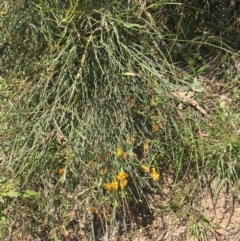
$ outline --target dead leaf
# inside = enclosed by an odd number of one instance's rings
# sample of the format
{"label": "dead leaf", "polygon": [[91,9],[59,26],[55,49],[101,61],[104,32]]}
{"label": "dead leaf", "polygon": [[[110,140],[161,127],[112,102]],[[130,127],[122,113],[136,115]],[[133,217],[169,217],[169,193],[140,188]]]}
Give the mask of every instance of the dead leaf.
{"label": "dead leaf", "polygon": [[203,131],[199,130],[198,133],[201,137],[208,137],[209,135]]}
{"label": "dead leaf", "polygon": [[209,117],[205,109],[204,110],[194,98],[193,100],[193,97],[192,92],[189,92],[191,94],[187,94],[189,93],[187,92],[178,91],[176,92],[171,92],[169,93],[180,101],[184,103],[192,106],[196,108],[199,112],[203,114],[204,116]]}

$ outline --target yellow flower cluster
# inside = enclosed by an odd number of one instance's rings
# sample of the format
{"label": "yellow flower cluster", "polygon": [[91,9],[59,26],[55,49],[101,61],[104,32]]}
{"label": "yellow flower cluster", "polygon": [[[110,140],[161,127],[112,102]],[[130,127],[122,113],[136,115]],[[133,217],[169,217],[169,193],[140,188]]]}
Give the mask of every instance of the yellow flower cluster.
{"label": "yellow flower cluster", "polygon": [[128,174],[124,172],[120,172],[115,178],[116,178],[116,181],[110,182],[105,184],[105,189],[106,189],[111,192],[116,191],[120,185],[121,190],[125,189],[126,185],[127,187],[128,182],[127,177],[128,179]]}
{"label": "yellow flower cluster", "polygon": [[144,172],[149,172],[149,167],[145,166],[147,165],[142,165],[141,167]]}
{"label": "yellow flower cluster", "polygon": [[117,149],[117,155],[122,159],[126,158],[125,157],[125,154],[122,149]]}
{"label": "yellow flower cluster", "polygon": [[160,176],[160,174],[155,170],[157,169],[153,168],[152,169],[151,175],[154,181],[158,180]]}
{"label": "yellow flower cluster", "polygon": [[[155,170],[157,169],[153,168],[151,170],[151,176],[154,181],[158,180],[160,176],[160,174]],[[147,165],[142,165],[141,168],[143,171],[149,173],[150,171],[149,167],[145,166]]]}
{"label": "yellow flower cluster", "polygon": [[119,157],[123,160],[128,156],[134,156],[135,154],[131,151],[127,151],[125,152],[121,149],[117,149],[117,151],[116,152],[118,157]]}
{"label": "yellow flower cluster", "polygon": [[106,189],[111,192],[112,192],[118,189],[118,187],[119,183],[116,181],[112,182],[110,182],[105,184],[105,189]]}
{"label": "yellow flower cluster", "polygon": [[128,178],[128,174],[124,172],[120,172],[117,176],[116,174],[116,180],[119,181],[124,180]]}
{"label": "yellow flower cluster", "polygon": [[116,180],[120,182],[120,184],[121,190],[122,190],[126,187],[128,182],[127,177],[128,179],[128,174],[124,172],[120,172],[117,176],[116,174]]}
{"label": "yellow flower cluster", "polygon": [[128,181],[127,179],[123,179],[125,180],[121,180],[120,183],[121,190],[125,189],[126,185],[127,187]]}

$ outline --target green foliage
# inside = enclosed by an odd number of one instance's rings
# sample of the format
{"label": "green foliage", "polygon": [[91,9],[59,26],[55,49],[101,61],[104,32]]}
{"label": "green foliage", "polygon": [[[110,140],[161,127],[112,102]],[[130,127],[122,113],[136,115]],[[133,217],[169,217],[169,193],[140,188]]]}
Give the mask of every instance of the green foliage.
{"label": "green foliage", "polygon": [[[0,172],[10,179],[6,183],[15,183],[1,193],[3,202],[2,217],[10,204],[22,208],[24,213],[20,218],[16,208],[8,214],[6,224],[19,217],[23,224],[30,224],[23,235],[41,239],[60,240],[68,237],[68,229],[77,234],[79,226],[73,223],[80,219],[79,213],[91,216],[86,222],[85,232],[89,234],[89,240],[96,239],[104,233],[105,224],[119,220],[125,232],[129,232],[127,226],[136,219],[133,214],[132,207],[149,205],[149,193],[159,192],[163,183],[161,175],[168,175],[176,187],[183,181],[196,180],[200,184],[206,172],[225,180],[229,186],[238,179],[239,167],[235,161],[238,151],[238,137],[234,126],[239,122],[234,110],[217,108],[209,109],[212,119],[208,119],[196,106],[174,97],[170,94],[191,90],[198,94],[196,98],[202,105],[207,85],[200,80],[203,75],[210,76],[218,70],[225,60],[233,61],[229,56],[234,55],[238,37],[232,28],[237,24],[236,11],[233,18],[227,18],[228,25],[221,26],[217,21],[221,12],[219,6],[196,1],[185,3],[130,1],[80,1],[76,0],[32,1],[22,0],[5,3],[1,17],[2,24],[1,57],[0,102],[1,108],[0,135],[3,141],[1,148],[4,157]],[[179,212],[195,198],[190,197],[194,188],[190,187],[184,192],[179,192],[168,204],[169,209]],[[198,221],[189,222],[191,235],[202,236],[208,223],[203,217],[203,229],[194,225]],[[228,35],[236,37],[236,42],[229,43]],[[185,112],[179,108],[179,102],[184,102]],[[202,134],[202,130],[208,134],[206,140]],[[216,34],[223,30],[223,35]]]}

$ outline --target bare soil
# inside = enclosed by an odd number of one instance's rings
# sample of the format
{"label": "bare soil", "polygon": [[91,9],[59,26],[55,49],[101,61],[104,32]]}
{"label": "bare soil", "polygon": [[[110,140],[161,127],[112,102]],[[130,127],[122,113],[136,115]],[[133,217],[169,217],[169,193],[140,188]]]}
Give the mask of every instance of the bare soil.
{"label": "bare soil", "polygon": [[[145,227],[138,227],[133,233],[132,237],[122,237],[121,240],[144,241],[193,241],[197,240],[220,241],[236,241],[240,240],[240,196],[230,193],[228,189],[225,187],[220,188],[219,182],[215,181],[211,185],[202,190],[196,199],[197,199],[191,206],[183,207],[183,212],[181,218],[181,212],[164,212],[161,208],[161,198],[159,198],[159,210],[154,215],[154,219],[151,225]],[[196,226],[200,236],[195,235],[191,235],[189,231],[194,229]],[[175,194],[179,196],[179,193]],[[157,199],[156,195],[154,199]],[[156,200],[155,205],[156,207]]]}

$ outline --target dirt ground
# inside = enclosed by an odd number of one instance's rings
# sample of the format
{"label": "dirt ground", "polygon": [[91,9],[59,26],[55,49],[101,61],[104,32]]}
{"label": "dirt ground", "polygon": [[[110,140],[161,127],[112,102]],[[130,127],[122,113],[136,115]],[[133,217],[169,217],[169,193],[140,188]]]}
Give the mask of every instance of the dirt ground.
{"label": "dirt ground", "polygon": [[[240,240],[240,195],[232,195],[225,187],[221,188],[218,182],[214,182],[209,187],[204,189],[199,196],[197,201],[187,208],[185,213],[182,214],[185,218],[181,218],[181,215],[176,218],[176,214],[172,213],[167,213],[164,216],[163,212],[155,213],[153,223],[145,228],[139,227],[133,234],[131,238],[121,240],[144,241],[193,241],[197,240],[218,241],[236,241]],[[197,233],[199,234],[199,239],[189,234],[189,230],[190,226]],[[189,213],[189,220],[186,221],[186,213]]]}

